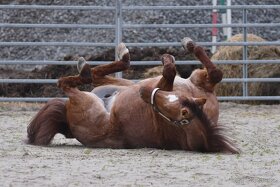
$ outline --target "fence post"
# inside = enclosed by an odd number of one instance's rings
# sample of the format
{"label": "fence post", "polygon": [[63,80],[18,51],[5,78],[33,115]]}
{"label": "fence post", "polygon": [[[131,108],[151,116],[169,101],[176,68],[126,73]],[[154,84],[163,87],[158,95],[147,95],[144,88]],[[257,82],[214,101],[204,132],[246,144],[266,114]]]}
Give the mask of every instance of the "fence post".
{"label": "fence post", "polygon": [[[218,15],[218,11],[215,7],[217,6],[217,0],[213,0],[212,3],[214,8],[212,10],[212,24],[215,25],[217,24]],[[217,43],[218,28],[217,27],[213,27],[212,30],[212,41],[213,43]],[[212,47],[211,52],[214,53],[216,52],[216,47],[217,49],[216,45],[212,45]]]}
{"label": "fence post", "polygon": [[[231,12],[233,11],[229,8],[227,9],[226,10],[226,14],[227,24],[231,24],[232,22],[232,17]],[[232,29],[233,28],[230,27],[226,28],[227,32],[227,39],[231,38],[232,36]],[[227,6],[231,6],[231,0],[227,0]]]}
{"label": "fence post", "polygon": [[[248,51],[248,47],[247,45],[243,45],[243,63],[244,61],[243,66],[243,79],[247,79],[248,77],[248,68],[247,59]],[[247,97],[248,95],[248,85],[247,81],[243,81],[243,97]],[[247,9],[243,9],[243,24],[245,25],[247,23]],[[246,42],[247,42],[247,27],[245,26],[243,28],[243,41]]]}
{"label": "fence post", "polygon": [[[116,22],[115,37],[115,41],[116,45],[114,46],[117,46],[122,40],[122,4],[121,0],[116,0],[116,7],[115,16]],[[122,72],[119,72],[115,73],[115,76],[119,78],[122,78]],[[115,49],[115,60],[118,60],[117,54]]]}

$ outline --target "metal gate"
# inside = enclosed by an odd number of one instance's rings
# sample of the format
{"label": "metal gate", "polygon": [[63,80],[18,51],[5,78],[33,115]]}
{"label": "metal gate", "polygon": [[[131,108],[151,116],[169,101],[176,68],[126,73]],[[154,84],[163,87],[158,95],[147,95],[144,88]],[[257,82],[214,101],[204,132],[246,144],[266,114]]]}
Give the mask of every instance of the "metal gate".
{"label": "metal gate", "polygon": [[[280,5],[244,5],[222,6],[130,6],[123,6],[121,0],[116,0],[115,6],[68,6],[46,5],[0,5],[0,10],[5,10],[9,9],[16,10],[26,9],[35,10],[86,10],[90,11],[101,10],[114,12],[115,16],[115,24],[50,24],[46,23],[42,24],[24,23],[0,23],[0,28],[76,28],[99,29],[110,29],[114,30],[115,36],[115,41],[110,43],[86,42],[46,42],[48,41],[32,42],[1,41],[0,46],[72,46],[81,47],[85,46],[94,47],[114,47],[123,40],[123,29],[154,28],[222,28],[226,27],[237,28],[241,28],[244,35],[243,42],[236,42],[232,43],[228,42],[196,42],[200,45],[205,46],[243,46],[243,60],[239,60],[213,61],[217,64],[243,64],[243,78],[233,78],[223,79],[223,82],[242,82],[243,86],[243,95],[234,97],[228,96],[223,96],[219,97],[219,100],[280,100],[280,96],[252,96],[248,95],[248,82],[280,82],[280,78],[248,78],[248,64],[263,64],[267,63],[274,64],[280,64],[280,59],[276,60],[248,60],[247,47],[250,46],[265,46],[274,45],[279,46],[280,41],[266,42],[247,42],[247,29],[250,28],[269,27],[280,28],[280,23],[247,23],[247,10],[256,9],[276,9],[280,10]],[[123,13],[131,10],[136,11],[151,10],[155,11],[160,10],[196,10],[194,11],[207,10],[212,11],[213,9],[220,10],[230,9],[233,10],[239,10],[240,14],[243,16],[242,23],[222,24],[143,24],[135,24],[125,23],[123,20]],[[16,60],[0,60],[0,65],[11,65],[15,64],[26,65],[72,65],[76,64],[76,61],[61,61],[51,60],[46,61],[36,60],[24,60],[20,59]],[[56,83],[57,79],[0,79],[0,84],[27,83],[33,84],[36,83]],[[128,47],[154,47],[152,46],[162,47],[179,46],[181,45],[179,41],[152,43],[141,43],[137,42],[133,43],[124,41]],[[30,98],[24,97],[20,98],[16,97],[1,97],[0,101],[46,101],[51,98]],[[160,64],[160,61],[133,61],[130,65],[155,65]],[[177,64],[199,64],[199,61],[176,61]],[[90,61],[90,65],[97,65],[110,62],[98,61]],[[280,34],[278,30],[278,35]]]}

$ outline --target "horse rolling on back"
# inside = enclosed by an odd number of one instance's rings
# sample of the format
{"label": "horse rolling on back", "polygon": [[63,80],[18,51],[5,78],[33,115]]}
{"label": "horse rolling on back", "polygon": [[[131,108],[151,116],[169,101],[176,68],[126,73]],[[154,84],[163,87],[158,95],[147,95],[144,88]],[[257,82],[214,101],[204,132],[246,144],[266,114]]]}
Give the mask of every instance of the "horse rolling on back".
{"label": "horse rolling on back", "polygon": [[[109,64],[97,66],[92,68],[81,57],[78,62],[78,75],[59,78],[58,85],[69,97],[66,101],[61,99],[52,99],[40,110],[30,123],[27,129],[29,143],[36,145],[49,145],[56,133],[61,133],[67,138],[75,138],[85,146],[96,148],[141,148],[146,147],[164,149],[178,149],[203,152],[223,152],[238,153],[239,151],[234,145],[224,134],[224,127],[217,125],[219,114],[218,102],[214,92],[215,85],[222,80],[222,73],[209,59],[203,49],[188,38],[184,38],[181,43],[185,49],[194,54],[206,68],[195,70],[187,80],[176,76],[175,60],[173,56],[166,54],[162,56],[161,60],[164,67],[162,76],[146,79],[136,83],[129,80],[110,77],[109,74],[125,70],[130,67],[130,58],[129,51],[123,43],[117,45],[117,53],[120,59]],[[76,87],[83,84],[91,84],[95,87],[92,92],[81,91]]]}

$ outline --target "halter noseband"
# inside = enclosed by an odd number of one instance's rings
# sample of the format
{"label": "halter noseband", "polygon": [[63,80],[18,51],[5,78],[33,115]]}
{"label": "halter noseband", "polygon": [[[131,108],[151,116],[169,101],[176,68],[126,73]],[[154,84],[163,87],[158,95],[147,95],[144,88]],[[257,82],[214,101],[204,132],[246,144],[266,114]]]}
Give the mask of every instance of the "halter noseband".
{"label": "halter noseband", "polygon": [[171,123],[175,125],[187,125],[191,122],[187,119],[177,120],[173,120],[169,118],[162,113],[157,106],[155,102],[155,96],[158,90],[160,90],[159,88],[155,88],[152,92],[151,97],[151,104],[155,112],[156,112],[166,120]]}

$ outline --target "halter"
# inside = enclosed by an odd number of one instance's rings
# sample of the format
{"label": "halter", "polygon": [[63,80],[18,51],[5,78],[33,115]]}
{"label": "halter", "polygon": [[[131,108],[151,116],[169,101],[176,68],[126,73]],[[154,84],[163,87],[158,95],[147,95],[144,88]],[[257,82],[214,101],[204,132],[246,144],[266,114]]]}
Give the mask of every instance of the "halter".
{"label": "halter", "polygon": [[156,112],[166,120],[171,123],[175,125],[187,125],[191,122],[187,119],[177,120],[173,120],[169,118],[160,111],[155,102],[155,96],[157,92],[159,89],[160,88],[156,88],[152,91],[151,98],[151,104],[155,112]]}

